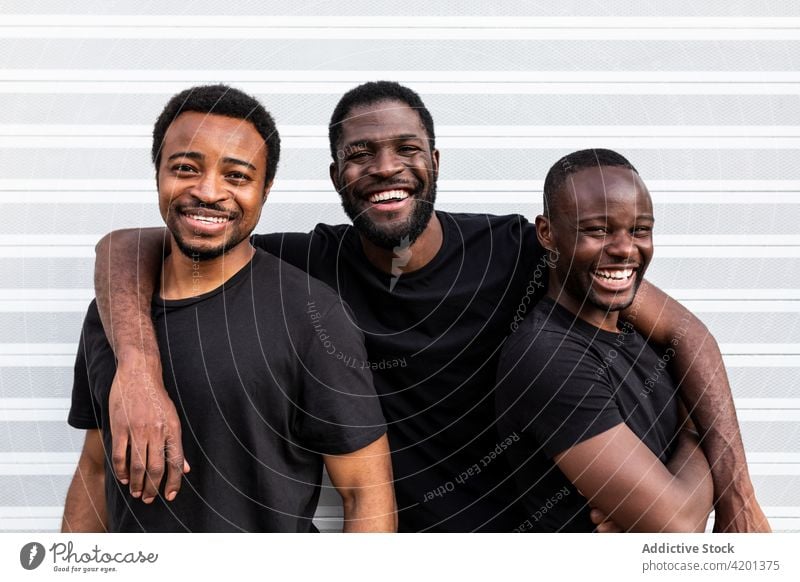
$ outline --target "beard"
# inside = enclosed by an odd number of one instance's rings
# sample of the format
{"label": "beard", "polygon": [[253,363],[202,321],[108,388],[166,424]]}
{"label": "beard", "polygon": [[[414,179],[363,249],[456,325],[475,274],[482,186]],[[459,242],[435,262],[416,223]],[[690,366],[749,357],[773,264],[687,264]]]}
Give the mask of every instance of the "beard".
{"label": "beard", "polygon": [[350,195],[346,193],[341,194],[342,207],[358,232],[375,245],[383,249],[392,250],[400,246],[406,247],[414,243],[426,228],[433,213],[436,195],[436,183],[432,181],[427,196],[423,196],[423,192],[417,188],[411,195],[413,199],[413,208],[407,219],[396,225],[388,226],[380,226],[370,219],[368,210],[360,208]]}
{"label": "beard", "polygon": [[[187,257],[199,262],[215,259],[225,254],[242,242],[247,236],[242,236],[237,223],[230,227],[227,233],[227,238],[219,245],[210,247],[202,245],[205,238],[194,233],[185,238],[178,224],[178,212],[171,212],[166,224],[179,250]],[[206,205],[203,207],[221,210],[212,205]],[[180,211],[188,211],[185,207]]]}

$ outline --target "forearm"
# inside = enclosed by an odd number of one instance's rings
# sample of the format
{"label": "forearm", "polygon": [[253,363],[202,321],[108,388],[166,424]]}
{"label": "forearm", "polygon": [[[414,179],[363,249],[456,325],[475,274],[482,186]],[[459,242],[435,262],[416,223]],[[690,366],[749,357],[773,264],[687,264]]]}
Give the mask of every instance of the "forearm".
{"label": "forearm", "polygon": [[164,243],[166,232],[164,228],[117,230],[103,237],[96,247],[95,288],[98,308],[105,332],[118,358],[123,361],[129,358],[140,358],[139,364],[148,364],[160,368],[157,343],[151,320],[151,301],[159,275],[164,254]]}
{"label": "forearm", "polygon": [[598,509],[626,531],[643,532],[689,532],[698,530],[700,511],[704,508],[696,497],[701,495],[703,482],[710,486],[703,478],[708,479],[708,464],[703,467],[704,459],[691,456],[688,451],[681,451],[673,461],[676,475],[623,423],[565,451],[553,458],[563,473],[589,501],[591,507]]}
{"label": "forearm", "polygon": [[[680,384],[680,391],[701,436],[702,449],[710,463],[718,509],[723,508],[727,514],[733,517],[749,505],[756,505],[731,392],[719,347],[705,325],[690,312],[657,288],[644,282],[640,289],[635,302],[625,313],[626,318],[650,341],[659,345],[669,357],[672,375]],[[750,528],[741,524],[734,529]],[[749,519],[744,513],[744,522]]]}
{"label": "forearm", "polygon": [[172,501],[179,490],[182,473],[190,470],[183,457],[180,422],[173,404],[163,385],[161,358],[151,314],[151,303],[165,250],[166,229],[153,228],[118,231],[109,234],[98,243],[95,276],[97,304],[104,329],[118,361],[116,373],[108,396],[109,425],[112,435],[111,461],[115,475],[124,484],[130,484],[130,493],[148,503],[153,501],[158,493],[157,489],[166,468],[167,473],[166,498]]}

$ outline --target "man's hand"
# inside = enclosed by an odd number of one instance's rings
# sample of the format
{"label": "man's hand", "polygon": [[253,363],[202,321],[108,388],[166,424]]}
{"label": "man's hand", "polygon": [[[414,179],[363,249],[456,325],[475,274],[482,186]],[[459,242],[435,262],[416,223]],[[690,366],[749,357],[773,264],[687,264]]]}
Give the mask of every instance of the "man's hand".
{"label": "man's hand", "polygon": [[180,422],[174,405],[163,388],[159,362],[156,370],[155,361],[145,362],[141,357],[131,356],[121,359],[109,394],[109,412],[112,437],[112,464],[115,475],[124,484],[128,484],[132,496],[150,503],[156,498],[166,468],[164,495],[169,502],[174,499],[181,486],[182,474],[189,471],[189,467],[183,456]]}

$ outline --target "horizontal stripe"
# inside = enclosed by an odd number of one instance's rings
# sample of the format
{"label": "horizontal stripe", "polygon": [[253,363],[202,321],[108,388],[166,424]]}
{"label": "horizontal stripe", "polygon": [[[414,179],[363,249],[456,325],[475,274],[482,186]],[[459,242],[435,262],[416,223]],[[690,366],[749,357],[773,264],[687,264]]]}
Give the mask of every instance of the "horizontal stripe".
{"label": "horizontal stripe", "polygon": [[[726,368],[800,368],[800,356],[794,355],[723,355]],[[57,368],[61,367],[72,368],[75,362],[75,357],[67,355],[0,355],[0,367],[15,368]]]}
{"label": "horizontal stripe", "polygon": [[[511,82],[465,81],[459,82],[429,82],[409,81],[402,83],[421,94],[428,95],[647,95],[658,94],[664,96],[685,95],[797,95],[800,91],[796,81],[778,82],[759,81],[741,82],[719,81],[671,82],[664,80],[654,81],[586,82],[574,77],[572,82],[525,81]],[[73,80],[49,80],[34,81],[0,80],[0,93],[27,94],[101,94],[111,95],[132,94],[175,94],[187,88],[187,82],[169,81],[143,81]],[[343,94],[361,81],[321,82],[310,81],[306,83],[268,81],[246,82],[232,79],[231,84],[248,93],[263,95],[293,93],[301,95]],[[204,75],[191,81],[193,85],[220,82],[218,78]],[[270,78],[270,72],[265,72],[261,78]],[[388,77],[385,72],[381,77]]]}
{"label": "horizontal stripe", "polygon": [[[738,301],[705,299],[701,300],[687,300],[676,297],[688,309],[696,314],[709,313],[795,313],[800,312],[800,300],[786,301],[775,301],[763,300],[759,301],[745,300]],[[7,300],[0,299],[0,313],[62,313],[73,312],[84,313],[94,294],[84,300],[29,300],[25,299]]]}
{"label": "horizontal stripe", "polygon": [[[795,258],[800,257],[800,246],[679,246],[673,247],[665,246],[658,250],[659,257],[664,258]],[[60,246],[0,246],[0,258],[94,258],[95,254],[94,245]]]}
{"label": "horizontal stripe", "polygon": [[[731,294],[724,294],[726,298],[719,298],[724,290],[705,290],[685,295],[678,294],[666,290],[668,294],[680,301],[686,308],[695,313],[763,313],[800,312],[800,291],[786,290],[775,290],[779,296],[793,296],[788,300],[758,299],[758,290],[737,290],[740,299],[730,299]],[[12,313],[17,312],[29,313],[34,312],[46,313],[67,312],[84,313],[89,303],[94,298],[94,291],[90,289],[81,292],[77,295],[65,289],[65,297],[59,297],[59,290],[55,289],[36,297],[31,297],[27,290],[0,290],[0,312]]]}
{"label": "horizontal stripe", "polygon": [[[770,247],[793,246],[800,246],[800,234],[794,235],[759,234],[755,235],[695,234],[679,234],[675,235],[655,233],[653,237],[655,248],[679,246],[765,246]],[[93,246],[104,236],[103,232],[95,234],[28,234],[6,235],[0,234],[0,246],[19,246],[26,247],[49,246]]]}
{"label": "horizontal stripe", "polygon": [[[759,301],[800,300],[800,288],[778,289],[765,288],[761,289],[711,288],[696,289],[688,288],[668,288],[663,290],[672,297],[681,300],[709,301],[720,300],[749,301]],[[33,288],[26,289],[0,288],[0,301],[67,301],[72,300],[89,302],[94,296],[94,288],[72,289],[50,288],[37,289]]]}
{"label": "horizontal stripe", "polygon": [[[308,83],[358,84],[385,78],[389,72],[392,80],[402,83],[519,83],[653,83],[661,85],[703,83],[781,84],[796,85],[800,80],[800,71],[761,70],[753,71],[675,70],[671,71],[645,70],[560,70],[510,71],[498,70],[400,70],[388,72],[384,70],[295,70],[225,69],[72,69],[35,68],[18,69],[0,68],[0,82],[68,82],[72,81],[91,82],[179,82],[195,84],[205,79],[233,83],[252,82],[295,83],[299,86]],[[335,96],[339,91],[330,91]]]}
{"label": "horizontal stripe", "polygon": [[222,27],[245,28],[352,28],[485,29],[501,28],[530,29],[618,29],[622,28],[671,29],[751,29],[755,30],[800,29],[800,17],[784,17],[665,16],[654,17],[644,16],[549,16],[545,17],[509,16],[432,16],[428,15],[402,16],[397,15],[377,16],[368,15],[352,16],[338,16],[232,15],[216,14],[212,15],[182,14],[177,18],[160,15],[132,14],[123,16],[92,14],[43,14],[27,15],[5,14],[0,29],[5,34],[6,30],[22,26],[35,26],[44,28],[83,27],[145,27],[168,28]]}
{"label": "horizontal stripe", "polygon": [[[772,355],[789,356],[800,355],[800,343],[720,343],[720,349],[723,355],[736,356],[744,355],[749,356],[756,356],[761,355],[768,356]],[[39,342],[37,343],[0,343],[0,356],[13,355],[18,355],[22,357],[42,355],[74,355],[77,350],[77,343],[51,343]]]}
{"label": "horizontal stripe", "polygon": [[[30,411],[49,412],[54,410],[65,411],[69,409],[71,402],[70,398],[0,398],[0,410]],[[800,410],[800,397],[796,398],[735,398],[735,405],[738,410]],[[14,453],[0,453],[0,462],[7,462],[5,455]],[[798,457],[794,462],[800,463],[800,453],[797,453]],[[51,459],[47,462],[63,462]]]}
{"label": "horizontal stripe", "polygon": [[[87,204],[116,205],[130,203],[155,204],[156,194],[154,187],[146,190],[108,191],[95,190],[71,191],[65,196],[65,190],[40,190],[36,191],[14,190],[0,190],[0,202],[10,204],[21,202],[23,196],[26,204],[57,204],[62,205]],[[660,192],[649,189],[654,204],[684,205],[707,204],[729,205],[734,204],[749,205],[800,204],[800,191],[784,192],[768,190],[769,184],[764,184],[759,188],[746,192]],[[526,191],[512,190],[505,191],[495,190],[479,191],[475,188],[468,190],[444,190],[442,186],[437,187],[437,205],[474,204],[487,205],[487,196],[491,195],[491,204],[518,204],[520,212],[530,205],[532,196],[536,196],[535,203],[540,205],[541,185]],[[338,199],[332,188],[324,188],[320,183],[318,191],[284,189],[291,179],[274,185],[270,192],[268,208],[278,204],[338,204]],[[494,188],[502,184],[503,180],[498,180]],[[464,211],[476,212],[475,208]]]}
{"label": "horizontal stripe", "polygon": [[[555,149],[576,150],[596,147],[601,138],[603,147],[613,149],[677,149],[681,150],[702,149],[720,150],[739,149],[781,149],[788,150],[800,148],[800,136],[785,137],[781,136],[743,136],[675,137],[667,136],[589,137],[585,136],[563,137],[557,135],[544,137],[476,137],[437,136],[437,147],[444,150],[481,148],[486,150],[499,149]],[[0,147],[7,149],[57,149],[62,148],[97,149],[144,149],[149,151],[152,145],[152,137],[120,136],[0,136]],[[303,137],[281,136],[281,151],[316,149],[327,150],[329,146],[327,137]]]}
{"label": "horizontal stripe", "polygon": [[[800,180],[765,179],[761,180],[721,180],[717,179],[701,180],[667,180],[647,179],[648,189],[657,193],[716,194],[723,196],[738,193],[767,192],[786,193],[796,193],[800,188]],[[155,191],[155,179],[16,179],[0,178],[0,192],[39,191],[70,192],[94,191],[103,192],[134,191]],[[437,192],[448,191],[491,193],[498,192],[541,192],[545,175],[534,179],[518,180],[455,180],[445,179],[437,181]],[[277,177],[273,188],[288,192],[319,191],[332,193],[330,180],[296,179],[285,179]],[[68,196],[62,202],[69,203]]]}
{"label": "horizontal stripe", "polygon": [[402,27],[387,21],[384,26],[304,26],[288,27],[252,24],[241,25],[185,25],[178,19],[171,19],[170,24],[130,25],[89,26],[85,25],[45,26],[23,25],[2,27],[3,36],[7,39],[206,39],[291,40],[434,40],[511,41],[515,40],[544,41],[572,40],[577,41],[794,41],[800,40],[800,32],[795,25],[772,27],[679,27],[667,28],[643,26],[639,27],[521,27],[508,26],[486,27]]}
{"label": "horizontal stripe", "polygon": [[[440,125],[436,124],[436,140],[446,137],[595,137],[599,138],[610,137],[739,137],[743,138],[758,137],[800,137],[800,126],[794,125],[615,125]],[[152,139],[152,125],[62,124],[0,124],[0,137],[135,137]],[[303,137],[328,138],[328,127],[324,125],[286,125],[278,124],[277,128],[282,138],[299,138]]]}
{"label": "horizontal stripe", "polygon": [[[50,518],[13,518],[3,519],[0,523],[0,531],[10,532],[33,531],[44,533],[55,533],[61,530],[61,516]],[[772,517],[768,515],[773,532],[800,532],[800,518]],[[314,518],[314,524],[322,533],[335,532],[341,532],[341,520],[337,518]],[[710,521],[706,531],[710,533],[714,523]],[[335,525],[329,522],[335,519]]]}

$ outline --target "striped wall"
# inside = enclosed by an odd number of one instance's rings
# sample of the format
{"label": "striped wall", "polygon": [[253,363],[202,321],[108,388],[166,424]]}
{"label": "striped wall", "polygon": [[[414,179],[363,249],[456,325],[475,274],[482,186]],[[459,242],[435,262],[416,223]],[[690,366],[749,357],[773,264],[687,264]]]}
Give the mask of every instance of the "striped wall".
{"label": "striped wall", "polygon": [[[654,196],[657,220],[657,250],[649,278],[697,313],[709,326],[723,347],[756,489],[775,530],[800,531],[800,124],[800,11],[795,2],[673,1],[645,3],[629,0],[536,2],[404,2],[404,15],[374,2],[243,2],[222,4],[215,1],[132,3],[55,0],[0,3],[0,199],[4,216],[0,245],[0,531],[52,531],[58,529],[63,501],[83,436],[66,425],[72,365],[83,312],[92,295],[93,244],[113,228],[160,225],[148,152],[150,127],[169,95],[197,82],[226,82],[260,96],[277,119],[285,147],[277,179],[258,231],[310,230],[316,223],[346,221],[328,181],[326,122],[341,93],[360,82],[382,78],[401,81],[420,92],[436,119],[441,162],[439,207],[446,210],[538,214],[541,183],[549,165],[565,152],[598,145],[619,150],[636,164]],[[339,528],[341,512],[334,493],[327,490],[317,517],[322,529]]]}

